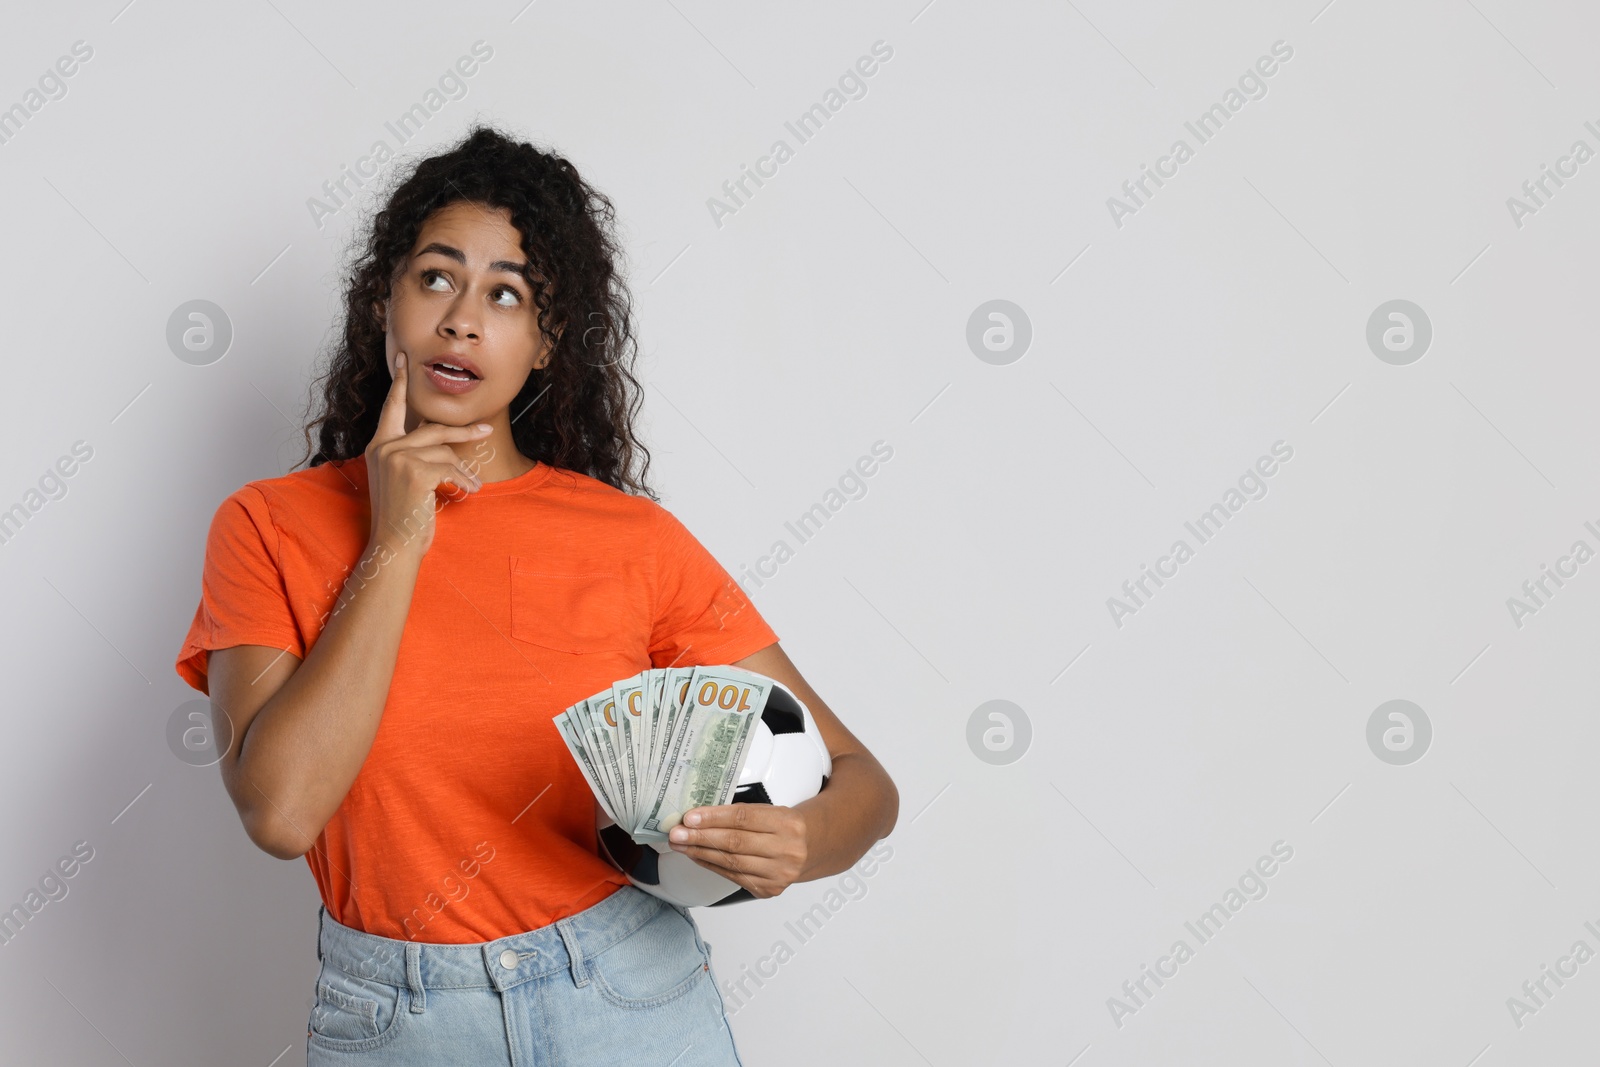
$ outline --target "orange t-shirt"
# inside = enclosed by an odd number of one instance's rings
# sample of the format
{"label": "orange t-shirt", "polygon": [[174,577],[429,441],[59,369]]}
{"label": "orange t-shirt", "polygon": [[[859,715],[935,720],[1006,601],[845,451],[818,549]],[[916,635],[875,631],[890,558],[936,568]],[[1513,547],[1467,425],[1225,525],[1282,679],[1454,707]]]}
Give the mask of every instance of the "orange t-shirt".
{"label": "orange t-shirt", "polygon": [[[530,471],[439,507],[433,543],[422,559],[379,729],[349,793],[306,856],[330,915],[344,925],[386,937],[440,943],[483,942],[541,927],[596,903],[627,883],[623,875],[598,855],[594,796],[551,721],[565,707],[647,667],[730,663],[775,643],[779,638],[720,564],[667,509],[590,477],[540,462]],[[192,687],[208,694],[208,650],[247,643],[282,648],[304,659],[333,608],[368,542],[370,507],[364,456],[247,483],[221,503],[209,527],[199,604],[175,668]]]}

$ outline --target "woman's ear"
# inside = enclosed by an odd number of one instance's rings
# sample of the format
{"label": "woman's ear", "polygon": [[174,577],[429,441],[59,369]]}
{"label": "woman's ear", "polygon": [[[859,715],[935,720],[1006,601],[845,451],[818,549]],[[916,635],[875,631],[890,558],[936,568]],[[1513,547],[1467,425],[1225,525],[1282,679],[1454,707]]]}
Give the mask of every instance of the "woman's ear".
{"label": "woman's ear", "polygon": [[387,301],[381,302],[374,302],[372,306],[372,312],[380,329],[387,332]]}

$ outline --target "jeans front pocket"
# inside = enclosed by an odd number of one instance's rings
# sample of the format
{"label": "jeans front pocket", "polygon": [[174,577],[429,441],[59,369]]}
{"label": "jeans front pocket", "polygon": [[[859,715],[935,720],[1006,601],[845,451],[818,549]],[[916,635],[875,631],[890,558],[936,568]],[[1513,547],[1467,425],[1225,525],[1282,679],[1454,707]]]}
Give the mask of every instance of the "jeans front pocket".
{"label": "jeans front pocket", "polygon": [[394,1039],[409,1005],[409,994],[405,989],[342,971],[325,963],[316,983],[316,1000],[308,1026],[308,1037],[312,1043],[331,1050],[360,1051],[379,1047]]}
{"label": "jeans front pocket", "polygon": [[606,999],[619,1007],[631,1009],[653,1008],[673,1001],[687,993],[702,979],[708,977],[707,963],[687,918],[671,906],[663,905],[652,917],[636,930],[587,962],[595,984]]}

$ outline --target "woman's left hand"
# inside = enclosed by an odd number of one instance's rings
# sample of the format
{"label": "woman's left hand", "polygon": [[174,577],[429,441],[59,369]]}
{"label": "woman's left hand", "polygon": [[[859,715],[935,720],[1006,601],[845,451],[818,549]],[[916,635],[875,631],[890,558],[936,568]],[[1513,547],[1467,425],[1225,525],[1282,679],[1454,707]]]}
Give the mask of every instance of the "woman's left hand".
{"label": "woman's left hand", "polygon": [[774,897],[796,881],[805,869],[808,856],[808,829],[804,813],[790,806],[746,803],[698,807],[685,813],[682,824],[669,831],[670,847],[689,856],[700,865],[744,887],[756,898]]}

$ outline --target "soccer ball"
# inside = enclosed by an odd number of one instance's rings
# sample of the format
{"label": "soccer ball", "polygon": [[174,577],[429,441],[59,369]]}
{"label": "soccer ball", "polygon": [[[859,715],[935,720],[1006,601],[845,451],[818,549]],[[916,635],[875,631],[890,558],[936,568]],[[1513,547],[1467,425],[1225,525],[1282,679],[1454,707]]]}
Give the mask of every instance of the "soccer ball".
{"label": "soccer ball", "polygon": [[[831,758],[808,709],[787,687],[775,681],[760,721],[755,725],[732,803],[761,803],[791,806],[817,795],[831,773]],[[638,888],[680,907],[719,905],[755,899],[748,890],[702,866],[665,843],[641,845],[601,812],[599,816],[600,853],[626,874],[630,882]]]}

